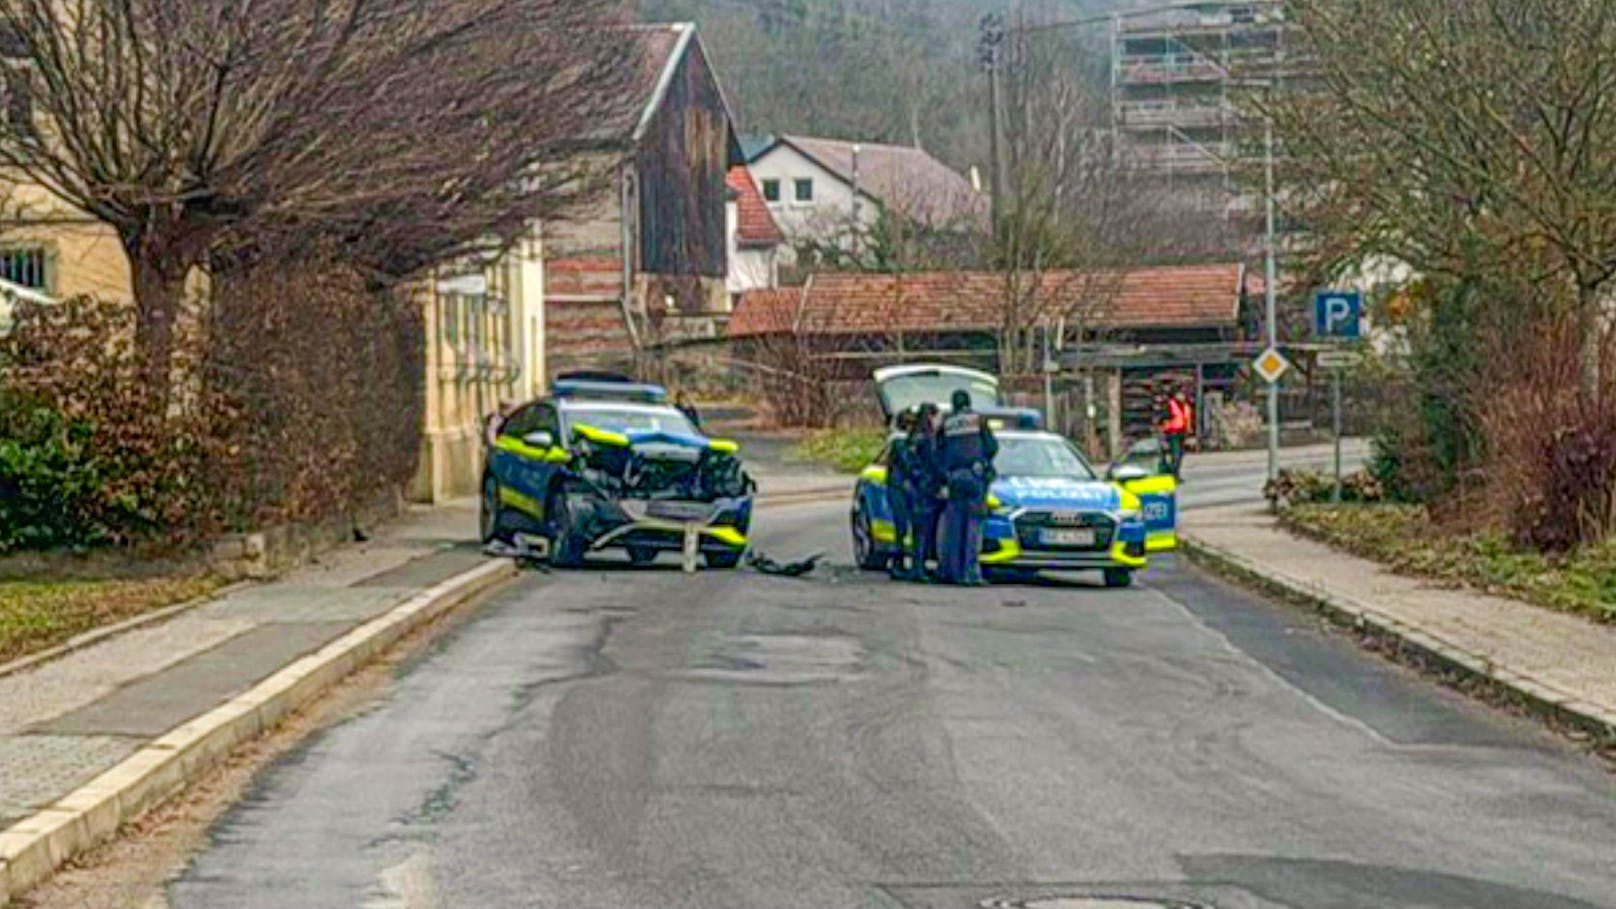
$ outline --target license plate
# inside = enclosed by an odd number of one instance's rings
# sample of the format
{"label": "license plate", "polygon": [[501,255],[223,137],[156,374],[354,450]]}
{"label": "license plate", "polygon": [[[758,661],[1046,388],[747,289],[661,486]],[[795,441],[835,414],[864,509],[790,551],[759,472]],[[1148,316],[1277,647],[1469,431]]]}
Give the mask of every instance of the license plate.
{"label": "license plate", "polygon": [[705,521],[711,514],[714,507],[705,503],[671,502],[658,501],[650,503],[647,512],[650,517],[682,522]]}
{"label": "license plate", "polygon": [[1091,529],[1042,529],[1039,535],[1040,542],[1046,545],[1056,546],[1087,547],[1095,545],[1097,540],[1096,532]]}

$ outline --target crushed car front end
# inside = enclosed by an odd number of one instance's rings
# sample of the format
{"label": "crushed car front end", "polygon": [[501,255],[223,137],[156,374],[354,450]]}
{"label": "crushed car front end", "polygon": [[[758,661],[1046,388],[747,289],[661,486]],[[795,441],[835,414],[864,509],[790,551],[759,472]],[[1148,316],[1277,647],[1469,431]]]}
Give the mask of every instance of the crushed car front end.
{"label": "crushed car front end", "polygon": [[579,422],[572,425],[572,530],[590,551],[620,547],[639,557],[659,552],[684,550],[689,534],[710,565],[727,566],[738,563],[747,548],[755,485],[741,465],[736,443],[698,435],[657,430],[617,431]]}

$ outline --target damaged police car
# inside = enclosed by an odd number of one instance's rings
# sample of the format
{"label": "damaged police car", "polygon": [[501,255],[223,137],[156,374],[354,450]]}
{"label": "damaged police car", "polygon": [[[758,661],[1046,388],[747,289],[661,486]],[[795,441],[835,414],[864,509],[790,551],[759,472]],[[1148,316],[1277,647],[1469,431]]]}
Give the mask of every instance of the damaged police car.
{"label": "damaged police car", "polygon": [[741,466],[736,442],[706,437],[681,411],[668,404],[666,389],[609,376],[558,379],[552,395],[522,406],[503,419],[484,457],[479,530],[483,541],[510,541],[520,533],[547,539],[552,566],[578,566],[589,552],[622,549],[636,565],[652,562],[663,551],[683,551],[692,544],[711,568],[734,568],[747,550],[755,484]]}

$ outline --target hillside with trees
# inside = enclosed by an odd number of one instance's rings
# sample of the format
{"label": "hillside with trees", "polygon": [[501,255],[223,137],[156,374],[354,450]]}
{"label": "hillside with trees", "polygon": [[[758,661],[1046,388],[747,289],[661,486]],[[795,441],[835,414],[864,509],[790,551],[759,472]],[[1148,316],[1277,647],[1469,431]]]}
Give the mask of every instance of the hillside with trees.
{"label": "hillside with trees", "polygon": [[[917,145],[962,170],[973,164],[985,166],[988,156],[986,80],[978,63],[979,23],[985,13],[1007,11],[1003,0],[639,0],[641,18],[647,21],[697,21],[746,132],[789,132]],[[1049,0],[1020,7],[1028,17],[1044,20],[1068,19],[1110,10],[1116,0]],[[1089,29],[1096,71],[1103,72],[1105,29]]]}

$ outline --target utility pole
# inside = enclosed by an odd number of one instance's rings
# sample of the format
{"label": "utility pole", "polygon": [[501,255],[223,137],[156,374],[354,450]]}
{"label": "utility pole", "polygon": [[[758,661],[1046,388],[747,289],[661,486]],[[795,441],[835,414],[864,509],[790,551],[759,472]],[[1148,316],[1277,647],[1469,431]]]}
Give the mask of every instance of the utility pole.
{"label": "utility pole", "polygon": [[854,256],[862,254],[862,236],[863,228],[861,216],[860,182],[860,158],[861,146],[858,142],[851,145],[851,178],[852,200],[851,210],[852,220],[851,228],[853,232],[852,239]]}
{"label": "utility pole", "polygon": [[993,232],[996,240],[1000,229],[1002,208],[1001,107],[1000,73],[1002,58],[1002,45],[1006,34],[1003,14],[989,13],[982,18],[980,23],[979,62],[989,74],[990,102],[990,197]]}
{"label": "utility pole", "polygon": [[[1269,348],[1277,348],[1276,289],[1276,274],[1273,121],[1272,116],[1265,116],[1265,266],[1265,295],[1267,340]],[[1268,476],[1270,480],[1277,478],[1279,469],[1279,388],[1277,380],[1267,383],[1268,453]]]}

